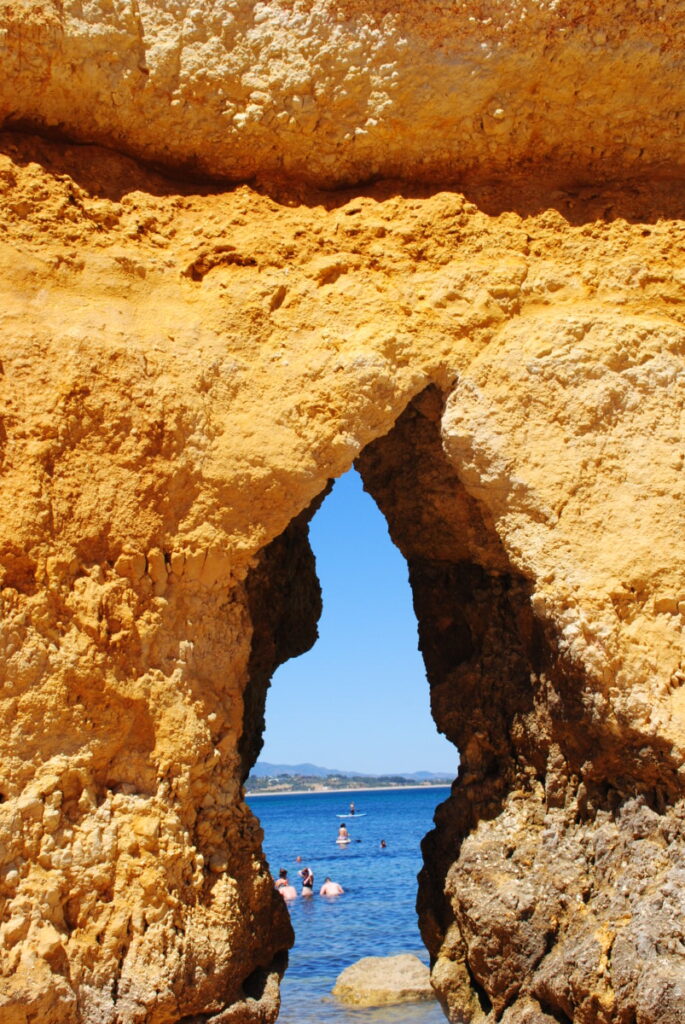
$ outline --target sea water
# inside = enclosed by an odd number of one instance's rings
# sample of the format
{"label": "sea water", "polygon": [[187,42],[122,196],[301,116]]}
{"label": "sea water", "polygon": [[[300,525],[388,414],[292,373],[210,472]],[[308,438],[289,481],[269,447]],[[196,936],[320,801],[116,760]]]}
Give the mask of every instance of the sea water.
{"label": "sea water", "polygon": [[[299,897],[288,904],[296,938],[282,986],[282,1005],[278,1024],[444,1024],[445,1019],[437,1002],[403,1004],[387,1008],[354,1009],[341,1006],[330,993],[339,972],[362,957],[412,953],[429,962],[419,934],[416,912],[417,874],[421,866],[420,840],[431,827],[434,808],[448,796],[449,787],[430,787],[415,789],[278,795],[247,798],[264,829],[264,848],[274,877],[285,867]],[[298,870],[308,865],[315,874],[314,897],[302,899]],[[317,895],[326,875],[343,886],[345,894],[331,899]],[[341,821],[345,821],[351,841],[345,848],[335,843]],[[348,815],[350,800],[362,817]]]}

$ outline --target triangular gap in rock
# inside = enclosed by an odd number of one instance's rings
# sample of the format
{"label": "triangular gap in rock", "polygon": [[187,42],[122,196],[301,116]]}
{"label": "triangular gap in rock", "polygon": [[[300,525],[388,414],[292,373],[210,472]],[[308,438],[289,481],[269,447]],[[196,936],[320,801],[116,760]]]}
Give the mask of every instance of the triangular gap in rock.
{"label": "triangular gap in rock", "polygon": [[310,522],[309,541],[315,556],[323,603],[316,642],[305,654],[282,665],[275,673],[267,698],[265,744],[259,760],[276,765],[310,764],[370,775],[428,770],[453,780],[459,761],[453,746],[439,734],[430,715],[428,686],[418,643],[418,636],[406,561],[390,539],[386,522],[372,498],[364,491],[360,475],[354,468],[339,478]]}
{"label": "triangular gap in rock", "polygon": [[[371,774],[386,770],[411,770],[403,764],[406,722],[411,721],[414,737],[412,745],[420,759],[422,750],[448,773],[457,771],[458,755],[437,730],[430,716],[425,667],[418,648],[416,617],[413,610],[406,561],[389,536],[387,522],[354,468],[329,486],[289,524],[285,531],[262,551],[257,568],[251,573],[247,584],[254,632],[249,685],[245,695],[245,724],[240,749],[245,779],[263,747],[266,693],[271,685],[270,713],[279,720],[292,719],[292,728],[314,752],[317,738],[330,732],[326,716],[336,701],[335,718],[339,731],[346,735],[345,758],[360,750],[363,764],[323,765],[327,767],[357,768]],[[388,742],[382,745],[376,729],[383,725]],[[323,612],[319,579],[322,575],[325,590]],[[442,400],[436,388],[429,390],[441,408]],[[381,722],[373,709],[374,703],[384,711]],[[392,736],[399,753],[392,754]],[[327,761],[335,750],[326,747]],[[373,716],[373,734],[367,724]],[[303,661],[292,661],[304,653]]]}

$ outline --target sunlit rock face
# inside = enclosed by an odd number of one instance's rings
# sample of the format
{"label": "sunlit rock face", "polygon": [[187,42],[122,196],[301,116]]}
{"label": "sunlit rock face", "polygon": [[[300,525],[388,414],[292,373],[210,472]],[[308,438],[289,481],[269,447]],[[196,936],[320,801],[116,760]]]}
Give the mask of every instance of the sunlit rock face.
{"label": "sunlit rock face", "polygon": [[0,120],[36,126],[130,152],[153,162],[238,179],[282,174],[326,187],[389,175],[431,181],[533,169],[573,181],[615,176],[616,168],[670,172],[683,164],[680,118],[685,103],[684,12],[678,0],[614,0],[600,5],[583,0],[445,0],[429,3],[404,0],[389,5],[381,0],[211,0],[63,0],[13,0],[0,8],[2,79],[0,86]]}
{"label": "sunlit rock face", "polygon": [[[306,523],[332,479],[356,461],[408,562],[435,719],[463,753],[461,774],[425,845],[419,904],[435,987],[450,1019],[492,1024],[681,1024],[685,982],[678,924],[682,916],[685,575],[683,537],[685,274],[676,110],[682,107],[678,6],[492,5],[408,6],[381,12],[370,5],[134,4],[5,3],[1,108],[19,132],[0,135],[0,460],[1,682],[0,781],[0,1015],[4,1024],[271,1024],[292,931],[263,859],[259,824],[243,801],[241,784],[259,750],[266,686],[275,666],[313,643],[320,606]],[[261,176],[261,187],[192,184],[135,162],[131,153],[176,173],[185,166],[218,177]],[[359,185],[389,172],[405,181]],[[346,181],[346,192],[312,191]]]}

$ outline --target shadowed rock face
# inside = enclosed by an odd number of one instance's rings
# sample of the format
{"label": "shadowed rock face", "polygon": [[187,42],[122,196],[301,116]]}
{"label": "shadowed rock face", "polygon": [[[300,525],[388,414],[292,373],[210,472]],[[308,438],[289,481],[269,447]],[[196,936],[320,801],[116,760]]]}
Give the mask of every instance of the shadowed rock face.
{"label": "shadowed rock face", "polygon": [[[669,117],[683,80],[670,39],[682,13],[668,3],[620,24],[615,5],[601,12],[533,8],[537,51],[564,64],[566,80],[591,85],[576,73],[604,31],[625,71],[638,50],[644,60],[625,122],[593,116],[600,145],[567,94],[558,107],[536,100],[506,136],[432,129],[409,104],[377,121],[393,146],[360,140],[347,158],[323,115],[313,135],[281,140],[281,127],[226,142],[215,121],[216,73],[224,66],[205,28],[184,23],[184,54],[174,49],[182,7],[7,4],[5,100],[16,118],[178,166],[189,161],[215,174],[275,173],[292,153],[289,185],[229,190],[172,181],[113,151],[10,133],[0,136],[0,451],[1,684],[0,781],[0,1005],[3,1023],[86,1024],[271,1024],[278,1009],[278,978],[293,934],[264,862],[259,824],[243,801],[241,783],[259,750],[265,690],[274,667],[314,641],[320,601],[305,533],[313,504],[356,458],[408,561],[435,719],[464,754],[460,777],[426,841],[419,904],[435,985],[450,1018],[516,1024],[671,1024],[682,1019],[682,802],[685,741],[683,422],[685,402],[681,188],[675,179],[632,179],[626,138],[644,140],[643,164],[678,172]],[[340,129],[358,123],[366,80],[374,119],[387,108],[365,51],[412,96],[401,19],[425,20],[415,7],[388,17],[388,36],[374,36],[377,14],[338,4],[347,34],[359,39],[361,91]],[[468,102],[477,106],[515,53],[533,55],[527,30],[507,27],[523,48],[494,53]],[[446,12],[437,4],[429,51],[452,75],[465,73],[457,34],[434,47]],[[415,184],[452,162],[480,169],[459,192]],[[317,193],[301,180],[333,183],[392,170],[416,180]],[[602,188],[552,176],[552,149],[589,175],[616,172]],[[250,6],[251,24],[292,23],[303,8]],[[529,87],[518,78],[494,122],[505,126]],[[480,8],[473,15],[496,42],[501,16]],[[271,90],[243,77],[250,104],[265,106]],[[167,18],[152,53],[139,39]],[[435,77],[427,94],[415,87],[420,110],[431,109]],[[625,84],[606,63],[619,106]],[[224,34],[232,31],[226,7],[214,5]],[[246,39],[247,4],[232,14]],[[595,94],[606,115],[608,76]],[[512,167],[506,188],[489,176]],[[415,134],[399,129],[417,114]]]}
{"label": "shadowed rock face", "polygon": [[316,625],[321,613],[321,592],[315,570],[315,560],[308,542],[308,522],[325,496],[325,491],[308,509],[296,516],[284,532],[267,546],[260,555],[258,563],[249,573],[246,586],[253,633],[248,671],[249,683],[244,695],[244,717],[243,730],[239,743],[243,775],[241,781],[245,781],[261,750],[266,695],[273,672],[284,662],[305,652],[313,645],[318,636]]}

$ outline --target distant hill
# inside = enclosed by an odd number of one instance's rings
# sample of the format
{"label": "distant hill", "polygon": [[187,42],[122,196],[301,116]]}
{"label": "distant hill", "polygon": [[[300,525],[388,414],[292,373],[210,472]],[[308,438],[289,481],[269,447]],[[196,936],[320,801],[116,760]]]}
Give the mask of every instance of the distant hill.
{"label": "distant hill", "polygon": [[324,778],[331,776],[346,778],[380,778],[388,775],[418,782],[451,779],[456,775],[456,766],[451,776],[449,772],[437,773],[425,771],[408,772],[367,773],[326,768],[309,763],[303,763],[291,765],[285,764],[275,764],[263,761],[257,761],[250,774],[252,778],[258,778],[275,777],[280,775]]}
{"label": "distant hill", "polygon": [[275,764],[263,761],[257,761],[250,773],[254,778],[283,775],[297,775],[319,777],[325,777],[332,775],[347,777],[360,773],[340,771],[342,770],[324,768],[310,763],[303,763],[291,765],[285,764]]}

